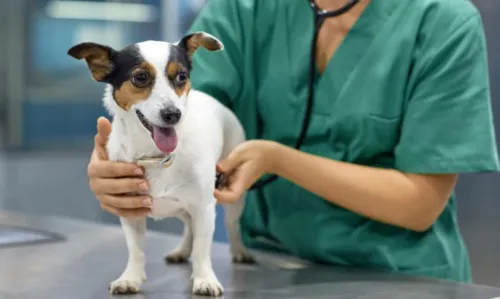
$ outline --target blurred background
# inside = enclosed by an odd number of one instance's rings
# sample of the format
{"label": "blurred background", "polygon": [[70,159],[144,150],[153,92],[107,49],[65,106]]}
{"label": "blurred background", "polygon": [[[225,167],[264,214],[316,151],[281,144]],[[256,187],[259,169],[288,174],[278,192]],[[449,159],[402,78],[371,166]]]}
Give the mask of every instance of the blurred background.
{"label": "blurred background", "polygon": [[[90,80],[88,69],[79,62],[66,56],[66,52],[72,45],[84,41],[100,42],[119,48],[132,43],[148,39],[175,41],[183,35],[207,0],[124,0],[120,1],[0,0],[0,95],[0,157],[0,208],[18,212],[54,215],[115,224],[119,223],[117,218],[103,212],[89,190],[86,169],[98,116],[107,115],[101,104],[103,85]],[[500,174],[462,176],[457,190],[461,228],[472,257],[474,277],[477,283],[500,286],[500,224],[498,195],[500,191]],[[497,131],[500,137],[500,19],[500,0],[473,0],[483,17],[488,43],[493,105]],[[150,229],[181,233],[182,226],[177,220],[147,223]],[[216,240],[226,242],[221,208],[217,219]]]}

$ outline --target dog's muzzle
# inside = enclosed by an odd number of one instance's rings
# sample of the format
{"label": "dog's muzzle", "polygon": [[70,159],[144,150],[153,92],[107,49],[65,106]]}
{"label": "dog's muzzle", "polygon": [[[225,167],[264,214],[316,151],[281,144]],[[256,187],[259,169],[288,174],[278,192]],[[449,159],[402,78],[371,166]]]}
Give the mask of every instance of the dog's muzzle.
{"label": "dog's muzzle", "polygon": [[153,131],[153,128],[151,124],[147,121],[143,113],[138,110],[136,110],[136,115],[137,113],[138,118],[145,128],[149,130],[152,134]]}

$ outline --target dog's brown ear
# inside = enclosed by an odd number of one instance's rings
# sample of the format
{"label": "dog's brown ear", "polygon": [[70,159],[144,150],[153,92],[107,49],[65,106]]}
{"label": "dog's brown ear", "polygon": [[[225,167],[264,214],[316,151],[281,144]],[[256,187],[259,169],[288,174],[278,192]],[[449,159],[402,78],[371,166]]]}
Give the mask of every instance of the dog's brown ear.
{"label": "dog's brown ear", "polygon": [[222,42],[213,36],[205,32],[196,32],[188,35],[181,39],[180,43],[181,47],[185,48],[186,51],[189,57],[191,58],[196,50],[201,46],[210,51],[220,51],[224,49]]}
{"label": "dog's brown ear", "polygon": [[79,60],[81,59],[85,59],[91,72],[94,79],[100,82],[105,81],[106,76],[110,75],[113,70],[114,66],[112,60],[112,58],[116,52],[115,50],[109,47],[94,43],[86,42],[74,46],[68,50],[68,54],[74,58]]}

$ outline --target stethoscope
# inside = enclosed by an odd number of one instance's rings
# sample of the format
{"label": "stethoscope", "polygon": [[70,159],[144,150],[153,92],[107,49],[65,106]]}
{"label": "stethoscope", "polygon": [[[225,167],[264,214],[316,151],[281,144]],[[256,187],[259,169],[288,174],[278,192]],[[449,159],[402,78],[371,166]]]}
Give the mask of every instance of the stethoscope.
{"label": "stethoscope", "polygon": [[[314,31],[311,48],[308,87],[308,95],[305,113],[300,133],[295,145],[295,149],[300,149],[306,135],[309,126],[314,96],[315,66],[315,58],[317,38],[322,25],[326,19],[339,16],[347,12],[357,4],[360,0],[350,0],[347,4],[340,8],[335,10],[323,10],[317,6],[315,0],[308,0],[309,3],[315,14],[314,17]],[[259,189],[269,184],[278,178],[275,174],[265,179],[256,182],[250,189],[251,190]],[[218,174],[217,181],[223,180]],[[218,185],[218,182],[215,184]]]}

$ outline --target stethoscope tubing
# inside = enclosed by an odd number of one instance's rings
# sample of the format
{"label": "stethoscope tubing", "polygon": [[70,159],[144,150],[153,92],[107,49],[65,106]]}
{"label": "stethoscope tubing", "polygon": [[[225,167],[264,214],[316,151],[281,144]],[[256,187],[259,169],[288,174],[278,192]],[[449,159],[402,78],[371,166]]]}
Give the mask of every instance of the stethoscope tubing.
{"label": "stethoscope tubing", "polygon": [[[315,65],[315,61],[316,47],[319,31],[324,21],[328,18],[339,16],[347,12],[355,6],[360,0],[351,0],[344,6],[336,10],[324,10],[319,8],[314,0],[308,0],[311,7],[314,13],[314,30],[311,47],[309,66],[308,91],[308,95],[304,117],[300,133],[294,148],[299,150],[302,145],[309,127],[314,97]],[[260,189],[265,186],[276,180],[279,176],[273,175],[266,179],[258,181],[249,189],[251,190]]]}
{"label": "stethoscope tubing", "polygon": [[332,17],[336,17],[341,15],[347,12],[356,5],[359,1],[360,0],[350,0],[347,4],[340,8],[336,10],[324,10],[318,7],[315,1],[313,0],[308,0],[311,7],[315,13],[315,17],[324,19]]}

